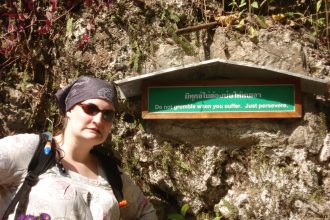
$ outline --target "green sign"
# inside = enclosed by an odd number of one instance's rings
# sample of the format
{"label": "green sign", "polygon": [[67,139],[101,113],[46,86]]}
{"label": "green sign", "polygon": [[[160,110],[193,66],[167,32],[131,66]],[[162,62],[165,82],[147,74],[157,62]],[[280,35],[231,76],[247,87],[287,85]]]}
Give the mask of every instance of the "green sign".
{"label": "green sign", "polygon": [[179,113],[222,112],[295,112],[295,85],[292,84],[284,85],[241,85],[219,86],[204,86],[152,87],[148,87],[148,111],[156,113]]}

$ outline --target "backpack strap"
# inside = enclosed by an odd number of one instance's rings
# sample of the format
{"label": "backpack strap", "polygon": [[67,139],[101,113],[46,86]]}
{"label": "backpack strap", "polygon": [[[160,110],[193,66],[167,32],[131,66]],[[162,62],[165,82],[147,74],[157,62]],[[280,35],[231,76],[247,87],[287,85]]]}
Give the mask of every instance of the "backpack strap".
{"label": "backpack strap", "polygon": [[52,139],[52,135],[48,132],[40,134],[40,139],[39,143],[31,160],[28,166],[27,175],[25,178],[23,183],[17,192],[3,215],[2,220],[7,220],[8,216],[13,212],[18,202],[19,203],[17,209],[15,216],[15,219],[21,215],[21,214],[25,214],[26,209],[27,205],[28,196],[32,187],[38,182],[39,175],[43,173],[51,167],[55,165],[55,158],[56,152],[55,147],[55,143]]}
{"label": "backpack strap", "polygon": [[119,204],[119,206],[124,206],[128,203],[127,202],[124,198],[122,188],[123,190],[123,184],[122,180],[121,175],[122,174],[118,167],[120,165],[119,164],[118,160],[105,149],[101,149],[105,147],[97,147],[93,149],[92,149],[91,153],[96,156],[99,160],[104,171],[109,184],[110,184],[114,194]]}

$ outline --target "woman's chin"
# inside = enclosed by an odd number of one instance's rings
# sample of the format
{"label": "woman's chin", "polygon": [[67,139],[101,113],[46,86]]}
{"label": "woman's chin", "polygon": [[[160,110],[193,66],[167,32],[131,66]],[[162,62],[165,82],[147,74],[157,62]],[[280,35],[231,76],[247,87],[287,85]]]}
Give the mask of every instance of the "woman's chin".
{"label": "woman's chin", "polygon": [[87,132],[89,133],[85,133],[83,136],[86,141],[91,141],[96,145],[103,143],[105,139],[102,134],[95,132]]}

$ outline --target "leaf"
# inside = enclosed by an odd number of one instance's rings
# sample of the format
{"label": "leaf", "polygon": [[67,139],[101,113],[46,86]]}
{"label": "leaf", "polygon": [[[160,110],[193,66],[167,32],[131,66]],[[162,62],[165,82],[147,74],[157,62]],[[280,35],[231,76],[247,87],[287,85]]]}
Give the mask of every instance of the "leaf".
{"label": "leaf", "polygon": [[241,19],[243,20],[240,20],[239,24],[235,25],[236,28],[239,29],[243,28],[245,25],[245,19]]}
{"label": "leaf", "polygon": [[268,27],[265,21],[264,17],[260,16],[257,16],[256,19],[258,23],[262,28],[266,29]]}
{"label": "leaf", "polygon": [[251,39],[254,39],[258,37],[258,32],[252,27],[251,26],[248,30],[249,34]]}
{"label": "leaf", "polygon": [[73,18],[69,18],[67,21],[66,28],[66,36],[71,37],[72,35],[73,20]]}
{"label": "leaf", "polygon": [[176,23],[180,21],[180,19],[178,15],[176,14],[172,10],[166,9],[163,13],[162,15],[162,19],[167,18],[175,22]]}
{"label": "leaf", "polygon": [[215,22],[216,21],[223,26],[229,26],[233,24],[237,19],[234,15],[223,15],[214,17],[215,18]]}
{"label": "leaf", "polygon": [[131,44],[133,45],[131,45],[133,49],[137,49],[138,47],[138,42],[136,40]]}
{"label": "leaf", "polygon": [[52,13],[51,13],[48,11],[47,10],[45,17],[50,21],[52,21],[53,16]]}
{"label": "leaf", "polygon": [[87,42],[89,39],[89,35],[87,34],[83,34],[82,41]]}
{"label": "leaf", "polygon": [[184,220],[184,217],[182,215],[175,213],[171,214],[169,214],[168,217],[168,219],[173,220]]}
{"label": "leaf", "polygon": [[237,3],[234,1],[230,3],[229,2],[229,6],[232,6],[232,8],[237,7]]}
{"label": "leaf", "polygon": [[52,12],[55,12],[57,9],[57,0],[51,0],[50,3],[51,1],[52,8]]}
{"label": "leaf", "polygon": [[189,204],[185,203],[181,208],[181,215],[184,216],[185,216],[187,211],[190,207]]}
{"label": "leaf", "polygon": [[272,15],[273,20],[278,21],[279,21],[285,18],[285,15],[283,14],[275,14],[277,15]]}
{"label": "leaf", "polygon": [[180,19],[176,14],[172,13],[170,17],[174,22],[178,23],[180,20]]}
{"label": "leaf", "polygon": [[296,16],[300,17],[303,17],[304,15],[302,13],[298,12],[288,12],[284,14],[286,15],[284,16],[292,18],[293,17],[298,17]]}
{"label": "leaf", "polygon": [[245,0],[241,0],[240,5],[238,7],[240,8],[245,6],[246,5],[246,1]]}
{"label": "leaf", "polygon": [[18,16],[19,20],[23,21],[29,16],[25,13],[19,13]]}
{"label": "leaf", "polygon": [[136,71],[138,71],[140,66],[141,56],[141,50],[139,49],[138,42],[136,41],[134,41],[132,45],[131,45],[134,50],[135,53],[132,56],[130,60],[130,65],[131,65],[133,70]]}
{"label": "leaf", "polygon": [[253,3],[252,1],[251,7],[258,9],[259,7],[258,3],[259,2],[255,1]]}
{"label": "leaf", "polygon": [[304,15],[304,14],[299,12],[295,12],[294,15],[298,15],[299,17],[303,17]]}
{"label": "leaf", "polygon": [[317,19],[315,23],[319,26],[323,26],[325,23],[325,18],[320,18],[318,19]]}
{"label": "leaf", "polygon": [[316,12],[319,12],[320,8],[321,8],[322,2],[324,0],[319,0],[317,3],[316,8]]}

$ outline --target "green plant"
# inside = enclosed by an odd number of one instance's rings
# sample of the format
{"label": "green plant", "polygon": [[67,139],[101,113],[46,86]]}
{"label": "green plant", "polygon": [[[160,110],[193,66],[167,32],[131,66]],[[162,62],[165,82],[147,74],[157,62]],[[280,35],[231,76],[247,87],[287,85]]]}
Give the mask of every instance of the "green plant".
{"label": "green plant", "polygon": [[172,213],[168,215],[168,219],[173,220],[184,220],[186,219],[186,215],[189,208],[190,208],[189,204],[185,203],[181,208],[180,213]]}
{"label": "green plant", "polygon": [[136,72],[140,72],[141,68],[141,65],[140,65],[142,61],[142,53],[141,49],[140,49],[137,41],[134,41],[132,45],[132,50],[134,51],[133,55],[132,55],[130,60],[130,64],[133,70],[134,71]]}
{"label": "green plant", "polygon": [[176,162],[177,166],[178,166],[182,169],[187,172],[191,172],[192,170],[192,169],[189,164],[185,162],[179,158],[177,158]]}
{"label": "green plant", "polygon": [[225,199],[223,199],[221,200],[226,208],[230,211],[232,217],[233,216],[237,216],[238,212],[238,210],[236,206],[235,206],[231,203]]}
{"label": "green plant", "polygon": [[232,0],[229,4],[230,7],[231,5],[231,10],[233,11],[237,10],[241,10],[245,5],[246,7],[246,1],[244,0],[240,0],[238,4],[236,1],[237,0]]}
{"label": "green plant", "polygon": [[166,142],[165,142],[163,146],[159,156],[161,157],[161,165],[164,170],[165,170],[169,169],[169,165],[171,164],[173,158],[172,157],[174,152],[173,148],[170,143]]}
{"label": "green plant", "polygon": [[170,9],[166,8],[165,8],[161,16],[161,20],[164,25],[164,31],[166,35],[171,37],[176,44],[181,48],[182,48],[184,52],[188,55],[194,55],[195,53],[194,49],[190,42],[185,37],[177,35],[176,33],[177,27],[177,23],[181,22],[180,21],[180,16],[174,11]]}
{"label": "green plant", "polygon": [[216,215],[209,213],[203,213],[205,212],[202,213],[197,216],[197,220],[221,220],[223,216],[221,216],[218,212]]}

